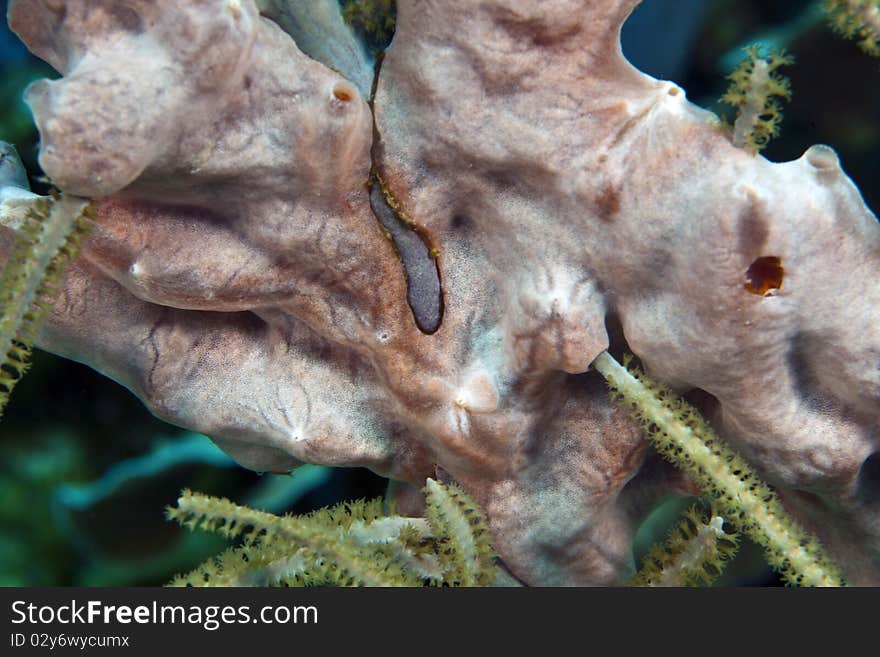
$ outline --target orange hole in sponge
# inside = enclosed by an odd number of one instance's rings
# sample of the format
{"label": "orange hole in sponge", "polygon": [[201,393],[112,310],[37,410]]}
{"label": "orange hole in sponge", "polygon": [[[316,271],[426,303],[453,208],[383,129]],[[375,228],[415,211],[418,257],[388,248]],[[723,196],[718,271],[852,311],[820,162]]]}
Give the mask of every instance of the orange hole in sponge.
{"label": "orange hole in sponge", "polygon": [[332,90],[334,97],[340,101],[345,102],[351,101],[355,96],[356,92],[353,86],[347,83],[338,83],[334,85]]}
{"label": "orange hole in sponge", "polygon": [[754,294],[764,296],[773,290],[781,289],[784,277],[784,270],[780,258],[776,256],[765,256],[756,259],[749,267],[746,272],[746,278],[745,289]]}

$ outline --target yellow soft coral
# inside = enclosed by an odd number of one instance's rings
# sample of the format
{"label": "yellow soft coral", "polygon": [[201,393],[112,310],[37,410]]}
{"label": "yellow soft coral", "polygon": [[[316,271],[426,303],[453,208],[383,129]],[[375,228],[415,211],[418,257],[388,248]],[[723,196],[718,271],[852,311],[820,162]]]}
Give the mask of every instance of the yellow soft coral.
{"label": "yellow soft coral", "polygon": [[381,50],[385,48],[393,36],[396,20],[396,3],[392,0],[347,0],[343,4],[343,17],[348,24],[361,31],[375,49]]}
{"label": "yellow soft coral", "polygon": [[757,44],[744,49],[747,56],[727,78],[731,80],[731,84],[721,101],[737,108],[737,115],[733,128],[733,140],[736,145],[756,153],[765,147],[771,138],[777,135],[782,116],[778,98],[789,99],[791,94],[789,81],[775,72],[780,66],[793,64],[794,58],[782,52],[771,51],[766,55],[762,55],[762,46]]}
{"label": "yellow soft coral", "polygon": [[859,46],[867,53],[876,57],[880,57],[880,0],[825,0],[824,8],[829,18],[829,22],[834,30],[846,38],[857,38]]}
{"label": "yellow soft coral", "polygon": [[604,376],[612,391],[612,397],[632,414],[656,449],[668,460],[681,469],[707,494],[711,495],[724,517],[730,519],[764,549],[768,561],[789,584],[808,586],[842,586],[844,580],[839,569],[830,559],[817,539],[800,527],[785,511],[773,490],[758,477],[745,461],[726,446],[695,409],[664,386],[652,380],[639,370],[628,367],[628,358],[622,365],[604,351],[593,363],[593,367]]}
{"label": "yellow soft coral", "polygon": [[713,513],[706,515],[694,506],[686,511],[680,523],[672,529],[665,543],[653,547],[645,557],[642,568],[631,581],[634,586],[658,587],[708,585],[712,583],[722,571],[726,562],[732,558],[738,546],[738,535],[725,531],[723,517]]}
{"label": "yellow soft coral", "polygon": [[78,253],[80,244],[90,227],[93,210],[90,200],[67,195],[54,194],[50,197],[37,197],[25,213],[4,268],[0,272],[0,378],[0,416],[3,411],[13,388],[28,369],[31,346],[42,322],[58,292],[64,268]]}
{"label": "yellow soft coral", "polygon": [[171,586],[299,586],[322,585],[349,586],[418,586],[426,584],[452,586],[489,586],[499,574],[494,562],[495,554],[490,544],[484,514],[458,486],[428,479],[425,486],[426,518],[412,518],[386,513],[382,499],[350,501],[300,516],[279,516],[235,504],[229,500],[183,490],[176,507],[166,508],[166,517],[190,529],[200,528],[240,541],[240,545],[227,550],[171,582]]}

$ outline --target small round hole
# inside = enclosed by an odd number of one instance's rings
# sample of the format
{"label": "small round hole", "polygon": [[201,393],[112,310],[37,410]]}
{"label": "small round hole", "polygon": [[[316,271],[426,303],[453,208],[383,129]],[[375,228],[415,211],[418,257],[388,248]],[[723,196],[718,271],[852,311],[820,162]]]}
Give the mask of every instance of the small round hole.
{"label": "small round hole", "polygon": [[778,256],[764,256],[756,259],[749,267],[746,272],[746,278],[745,289],[754,294],[762,296],[769,296],[782,287],[784,276],[784,269]]}
{"label": "small round hole", "polygon": [[338,82],[333,87],[332,92],[334,97],[341,102],[348,102],[352,100],[356,97],[357,93],[356,89],[349,82]]}

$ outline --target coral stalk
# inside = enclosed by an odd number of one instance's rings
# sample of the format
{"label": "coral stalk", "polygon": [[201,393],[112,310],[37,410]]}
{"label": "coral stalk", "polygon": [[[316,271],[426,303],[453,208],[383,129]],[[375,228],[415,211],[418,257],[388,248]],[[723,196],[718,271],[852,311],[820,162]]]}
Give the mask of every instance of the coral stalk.
{"label": "coral stalk", "polygon": [[843,586],[842,574],[825,554],[819,542],[790,518],[769,486],[759,479],[747,464],[725,445],[694,408],[673,394],[671,390],[652,381],[642,373],[626,368],[604,351],[592,364],[607,380],[615,398],[623,406],[630,409],[655,447],[671,462],[686,471],[695,482],[714,497],[726,516],[733,519],[751,538],[764,547],[768,562],[781,573],[788,583],[809,586]]}
{"label": "coral stalk", "polygon": [[861,49],[870,55],[880,58],[880,2],[876,0],[825,0],[824,7],[832,27],[836,32],[847,38],[856,38]]}
{"label": "coral stalk", "polygon": [[791,93],[789,81],[776,72],[779,67],[794,63],[793,57],[783,53],[771,52],[764,57],[761,45],[754,45],[744,49],[747,56],[729,77],[731,85],[721,101],[737,108],[737,115],[733,128],[733,141],[736,146],[746,148],[755,154],[765,147],[771,138],[777,135],[782,116],[778,98],[789,100]]}
{"label": "coral stalk", "polygon": [[176,577],[171,586],[208,586],[309,585],[418,586],[426,584],[457,586],[489,586],[498,579],[499,573],[494,563],[495,553],[489,542],[484,514],[466,494],[453,484],[446,485],[428,478],[425,489],[427,519],[384,514],[382,499],[347,502],[302,516],[278,516],[234,504],[230,501],[184,490],[175,506],[167,509],[167,518],[191,529],[198,527],[244,541],[240,547],[227,550],[189,573]]}
{"label": "coral stalk", "polygon": [[632,582],[634,586],[663,587],[705,585],[711,584],[721,572],[725,563],[735,554],[738,543],[737,535],[727,533],[724,529],[724,520],[714,513],[706,522],[696,507],[691,507],[684,515],[683,519],[671,532],[666,542],[651,549],[645,559],[641,570],[637,573]]}
{"label": "coral stalk", "polygon": [[[0,372],[0,416],[3,411],[14,386],[28,368],[31,347],[41,323],[57,293],[64,267],[78,252],[80,243],[89,226],[87,216],[91,214],[91,206],[87,199],[64,195],[47,198],[36,197],[25,212],[5,266],[0,277],[0,354],[3,360]],[[0,194],[1,202],[6,194]]]}

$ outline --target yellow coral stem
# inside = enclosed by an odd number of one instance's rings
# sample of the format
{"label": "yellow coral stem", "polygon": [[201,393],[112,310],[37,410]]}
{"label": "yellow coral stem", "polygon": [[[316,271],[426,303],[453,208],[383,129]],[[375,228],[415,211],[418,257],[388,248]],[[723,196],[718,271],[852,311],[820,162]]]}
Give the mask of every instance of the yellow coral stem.
{"label": "yellow coral stem", "polygon": [[720,101],[736,108],[737,114],[733,127],[733,143],[754,153],[760,151],[778,132],[782,116],[778,98],[790,99],[791,89],[789,81],[776,72],[779,67],[793,63],[793,58],[783,52],[771,51],[767,55],[762,55],[762,46],[757,44],[744,49],[747,56],[729,76],[732,83]]}
{"label": "yellow coral stem", "polygon": [[683,519],[671,532],[663,547],[655,546],[646,557],[642,568],[633,579],[633,584],[637,586],[659,587],[686,586],[698,584],[709,585],[722,571],[725,563],[735,554],[738,543],[737,535],[724,532],[724,521],[719,515],[711,515],[706,522],[696,507],[691,507],[684,515]]}
{"label": "yellow coral stem", "polygon": [[685,470],[698,485],[715,497],[720,508],[757,542],[764,547],[770,564],[782,573],[789,583],[810,586],[843,586],[843,579],[839,570],[826,554],[816,538],[810,535],[788,516],[772,490],[758,478],[748,465],[725,445],[695,409],[667,389],[652,381],[642,373],[627,369],[604,351],[592,364],[605,377],[618,401],[632,410],[655,447],[674,464]]}
{"label": "yellow coral stem", "polygon": [[0,372],[0,415],[2,413],[13,387],[26,371],[31,345],[36,336],[43,318],[57,293],[64,267],[78,252],[79,245],[89,225],[85,218],[91,213],[89,200],[67,195],[36,199],[27,213],[9,253],[5,267],[0,277],[0,307],[2,314],[0,321],[0,356],[3,360]]}

